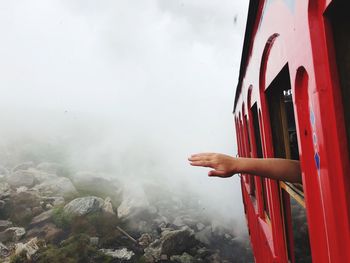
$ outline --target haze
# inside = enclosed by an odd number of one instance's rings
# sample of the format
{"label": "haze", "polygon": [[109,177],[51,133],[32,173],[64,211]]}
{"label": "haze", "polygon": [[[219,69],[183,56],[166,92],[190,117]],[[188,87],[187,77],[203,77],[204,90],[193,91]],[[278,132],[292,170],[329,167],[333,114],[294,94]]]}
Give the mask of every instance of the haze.
{"label": "haze", "polygon": [[184,186],[204,198],[203,208],[214,208],[230,220],[240,223],[244,221],[239,181],[237,177],[226,179],[208,178],[206,169],[190,167],[186,159],[192,153],[204,151],[216,151],[236,155],[236,143],[232,113],[234,94],[239,68],[248,1],[222,1],[197,0],[185,1],[163,0],[138,1],[58,0],[38,0],[26,1],[0,1],[0,110],[2,162],[14,154],[8,146],[15,144],[18,157],[29,141],[61,148],[70,164],[85,170],[99,170],[130,181],[145,180],[177,186],[180,192]]}

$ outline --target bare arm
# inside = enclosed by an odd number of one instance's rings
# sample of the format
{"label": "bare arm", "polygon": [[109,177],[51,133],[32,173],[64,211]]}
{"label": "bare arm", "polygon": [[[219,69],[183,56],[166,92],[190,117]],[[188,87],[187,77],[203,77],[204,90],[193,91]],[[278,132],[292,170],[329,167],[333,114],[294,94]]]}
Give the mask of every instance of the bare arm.
{"label": "bare arm", "polygon": [[268,158],[263,159],[257,158],[235,158],[227,155],[216,153],[201,153],[192,155],[189,159],[191,165],[213,168],[208,174],[210,176],[225,177],[229,177],[237,173],[246,173],[278,180],[286,181],[294,183],[299,183],[302,181],[301,176],[300,163],[297,161],[288,159]]}

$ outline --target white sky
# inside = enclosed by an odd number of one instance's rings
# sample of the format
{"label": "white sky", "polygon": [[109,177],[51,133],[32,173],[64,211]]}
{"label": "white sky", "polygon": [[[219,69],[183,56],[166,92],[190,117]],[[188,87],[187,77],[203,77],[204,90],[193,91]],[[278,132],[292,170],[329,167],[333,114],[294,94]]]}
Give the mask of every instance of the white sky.
{"label": "white sky", "polygon": [[[223,0],[219,1],[203,0],[151,0],[147,1],[119,0],[5,0],[0,2],[0,110],[18,118],[28,112],[61,112],[72,116],[89,115],[106,120],[125,137],[138,136],[134,133],[142,134],[142,138],[150,141],[161,152],[163,165],[169,170],[198,185],[198,191],[210,192],[215,201],[235,200],[227,204],[229,208],[238,207],[237,214],[243,218],[238,180],[234,178],[225,181],[206,177],[206,170],[189,167],[186,159],[189,154],[202,151],[217,151],[235,154],[236,144],[234,133],[232,111],[235,87],[237,82],[248,0]],[[233,23],[235,15],[238,23]]]}

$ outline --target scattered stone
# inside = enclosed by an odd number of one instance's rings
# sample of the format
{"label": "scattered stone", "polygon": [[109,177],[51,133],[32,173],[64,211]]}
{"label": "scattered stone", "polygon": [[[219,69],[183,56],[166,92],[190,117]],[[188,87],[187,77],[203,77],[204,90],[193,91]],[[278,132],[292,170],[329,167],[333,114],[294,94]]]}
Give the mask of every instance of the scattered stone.
{"label": "scattered stone", "polygon": [[115,215],[115,213],[113,209],[113,205],[112,204],[111,199],[110,197],[106,197],[105,201],[104,199],[104,205],[103,203],[102,210],[103,212],[108,214]]}
{"label": "scattered stone", "polygon": [[150,234],[146,233],[145,233],[143,234],[142,234],[140,238],[138,240],[139,245],[143,246],[141,247],[146,247],[150,245],[152,241],[152,236]]}
{"label": "scattered stone", "polygon": [[26,232],[24,228],[20,227],[11,227],[1,232],[0,233],[0,242],[14,241],[15,242],[19,240],[24,236]]}
{"label": "scattered stone", "polygon": [[11,221],[5,220],[0,220],[0,231],[4,231],[4,230],[13,226],[13,223]]}
{"label": "scattered stone", "polygon": [[0,258],[3,257],[7,257],[9,254],[10,249],[2,243],[0,241]]}
{"label": "scattered stone", "polygon": [[49,204],[46,204],[45,207],[46,210],[49,210],[53,208],[53,205]]}
{"label": "scattered stone", "polygon": [[162,233],[160,240],[156,240],[152,243],[145,250],[145,255],[150,261],[152,257],[154,261],[160,260],[160,256],[164,254],[168,256],[177,255],[182,253],[191,248],[195,246],[197,242],[194,237],[194,231],[188,228],[185,228],[180,230],[166,231],[166,233]]}
{"label": "scattered stone", "polygon": [[94,246],[98,246],[99,242],[99,237],[90,237],[90,245]]}
{"label": "scattered stone", "polygon": [[29,188],[33,186],[34,184],[34,177],[31,172],[30,172],[23,170],[17,170],[11,174],[7,177],[7,183],[12,187],[17,188],[21,186],[24,186]]}
{"label": "scattered stone", "polygon": [[5,194],[6,193],[10,191],[10,185],[8,183],[4,182],[0,182],[0,196]]}
{"label": "scattered stone", "polygon": [[86,197],[77,198],[73,200],[66,205],[65,204],[64,210],[66,213],[76,215],[85,215],[90,213],[99,212],[100,212],[105,201],[101,198],[93,196],[88,196]]}
{"label": "scattered stone", "polygon": [[25,253],[28,260],[31,260],[31,258],[39,249],[38,243],[38,239],[36,237],[34,238],[33,238],[25,244],[21,243],[16,244],[15,250],[15,254],[18,255],[22,255],[20,254]]}
{"label": "scattered stone", "polygon": [[31,161],[27,161],[29,162],[24,162],[15,166],[12,170],[12,174],[13,173],[19,170],[26,170],[30,168],[34,167],[34,163]]}
{"label": "scattered stone", "polygon": [[34,217],[31,222],[30,225],[32,227],[43,225],[50,221],[52,217],[53,213],[53,209],[46,211]]}
{"label": "scattered stone", "polygon": [[100,251],[106,255],[123,260],[130,260],[135,254],[134,252],[129,250],[125,248],[121,248],[123,249],[115,249],[117,250],[109,249],[102,249],[98,250]]}
{"label": "scattered stone", "polygon": [[170,257],[170,260],[173,261],[180,263],[191,263],[195,262],[194,259],[194,257],[185,252],[181,255],[175,255]]}
{"label": "scattered stone", "polygon": [[16,193],[19,193],[28,191],[28,188],[25,186],[20,186],[22,187],[18,187],[16,190]]}

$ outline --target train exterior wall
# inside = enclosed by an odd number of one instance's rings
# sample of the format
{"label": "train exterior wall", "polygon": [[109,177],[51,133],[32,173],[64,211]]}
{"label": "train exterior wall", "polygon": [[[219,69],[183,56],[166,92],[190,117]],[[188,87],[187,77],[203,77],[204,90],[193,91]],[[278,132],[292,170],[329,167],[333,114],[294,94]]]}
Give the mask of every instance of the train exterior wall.
{"label": "train exterior wall", "polygon": [[[258,156],[255,138],[251,136],[254,132],[251,109],[254,104],[258,113],[262,153],[264,157],[274,157],[272,134],[266,96],[267,89],[284,67],[288,67],[292,92],[300,160],[312,257],[312,262],[350,262],[350,168],[343,108],[350,105],[343,106],[335,64],[335,52],[333,44],[330,24],[327,17],[328,10],[335,0],[268,0],[266,1],[251,1],[250,5],[255,7],[254,19],[249,26],[250,33],[248,41],[245,41],[246,54],[241,65],[241,73],[234,106],[234,119],[236,127],[239,156],[254,157]],[[286,223],[283,217],[280,184],[269,179],[264,183],[259,178],[243,174],[241,182],[243,199],[248,226],[256,262],[282,262],[295,261],[288,253],[287,243],[289,238],[286,234]],[[263,206],[263,191],[267,191],[267,199],[270,215],[266,216]],[[254,187],[255,196],[251,195]]]}

